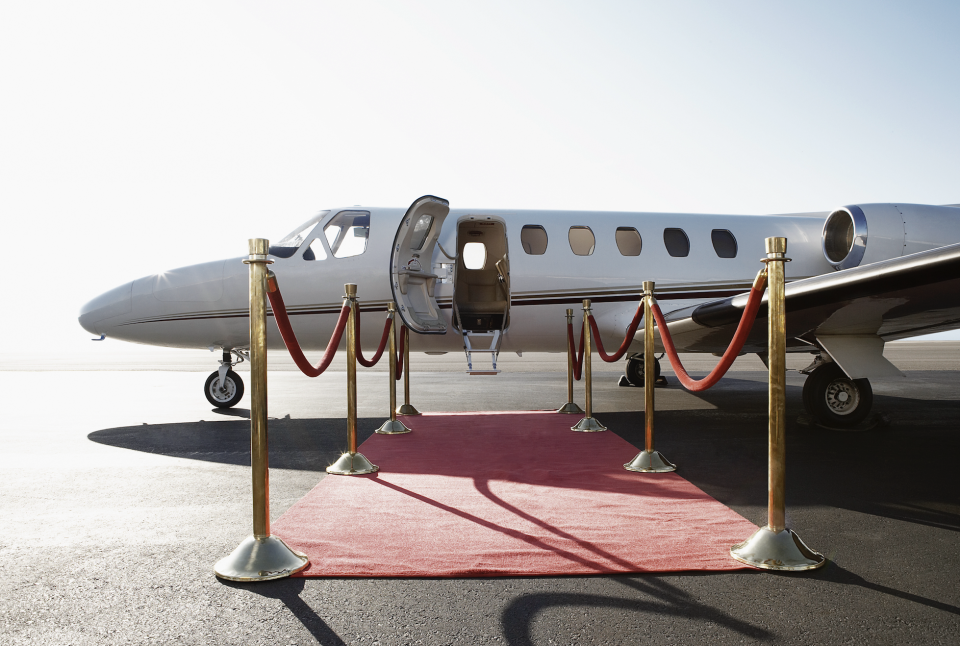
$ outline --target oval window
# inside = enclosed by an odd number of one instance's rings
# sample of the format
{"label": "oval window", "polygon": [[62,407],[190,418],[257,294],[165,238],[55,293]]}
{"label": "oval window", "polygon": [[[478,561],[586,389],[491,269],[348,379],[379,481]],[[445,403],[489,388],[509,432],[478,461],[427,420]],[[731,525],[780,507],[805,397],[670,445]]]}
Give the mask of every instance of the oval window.
{"label": "oval window", "polygon": [[546,232],[543,226],[537,225],[524,225],[521,230],[521,245],[526,253],[530,255],[543,255],[547,248],[548,241]]}
{"label": "oval window", "polygon": [[686,234],[682,229],[676,228],[665,228],[663,234],[665,246],[670,256],[675,257],[684,257],[688,256],[690,247],[689,240]]}
{"label": "oval window", "polygon": [[468,242],[463,246],[462,253],[463,263],[465,268],[471,270],[478,270],[484,268],[486,257],[486,249],[484,243],[480,242]]}
{"label": "oval window", "polygon": [[572,226],[569,231],[569,243],[574,254],[580,256],[587,256],[592,255],[595,249],[595,237],[591,229],[586,226]]}
{"label": "oval window", "polygon": [[640,235],[635,228],[627,227],[618,227],[615,235],[618,248],[620,252],[623,256],[636,256],[640,255],[642,248],[642,240]]}
{"label": "oval window", "polygon": [[737,255],[738,247],[736,239],[729,230],[714,229],[711,234],[712,244],[719,258],[735,258]]}

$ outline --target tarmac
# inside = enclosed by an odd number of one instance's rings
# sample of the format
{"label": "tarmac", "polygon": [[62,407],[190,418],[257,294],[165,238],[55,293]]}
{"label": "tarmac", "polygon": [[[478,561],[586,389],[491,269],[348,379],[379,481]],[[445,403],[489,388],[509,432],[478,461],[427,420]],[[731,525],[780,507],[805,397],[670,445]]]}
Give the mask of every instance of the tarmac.
{"label": "tarmac", "polygon": [[[214,411],[201,394],[205,376],[216,367],[216,356],[172,350],[146,353],[132,346],[127,359],[42,362],[11,353],[0,358],[5,420],[0,430],[0,523],[6,528],[0,548],[0,644],[619,644],[623,643],[956,644],[960,641],[960,429],[960,342],[890,343],[886,354],[907,377],[873,382],[876,409],[890,424],[865,432],[837,432],[803,424],[802,375],[788,371],[787,524],[829,560],[825,568],[805,573],[741,572],[471,579],[290,579],[252,585],[216,579],[211,567],[251,532],[248,396],[231,412]],[[759,526],[767,521],[767,377],[756,357],[742,357],[717,387],[700,394],[685,392],[666,368],[669,386],[657,389],[656,448],[678,465],[678,473]],[[315,380],[291,371],[284,357],[272,354],[269,386],[271,515],[274,519],[316,485],[346,442],[345,376],[340,363]],[[412,402],[423,411],[554,409],[565,401],[564,355],[504,356],[498,377],[463,375],[463,356],[426,357],[412,356]],[[643,442],[642,389],[617,386],[622,364],[605,365],[595,356],[594,416],[637,447]],[[386,373],[360,369],[359,426],[363,440],[388,416]],[[716,359],[691,360],[691,372],[703,374]],[[790,357],[788,367],[802,368],[810,357]]]}

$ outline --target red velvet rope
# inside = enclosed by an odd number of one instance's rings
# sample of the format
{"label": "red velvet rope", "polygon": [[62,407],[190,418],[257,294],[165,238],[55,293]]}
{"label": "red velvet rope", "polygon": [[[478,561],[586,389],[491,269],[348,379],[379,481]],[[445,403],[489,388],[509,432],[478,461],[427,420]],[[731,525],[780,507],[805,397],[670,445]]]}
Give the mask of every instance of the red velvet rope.
{"label": "red velvet rope", "polygon": [[578,381],[582,378],[582,368],[585,344],[584,341],[584,327],[581,328],[580,343],[580,347],[577,351],[574,340],[572,328],[572,322],[568,322],[567,326],[568,346],[569,352],[573,353],[576,357],[573,363],[573,375],[575,380]]}
{"label": "red velvet rope", "polygon": [[361,348],[360,337],[360,309],[358,305],[356,309],[355,322],[355,350],[357,362],[366,367],[373,367],[380,359],[388,342],[390,329],[393,321],[389,316],[385,323],[381,340],[377,350],[373,358],[368,360],[363,357]]}
{"label": "red velvet rope", "polygon": [[593,316],[589,317],[591,328],[598,353],[603,360],[607,362],[614,362],[618,361],[622,358],[633,341],[639,325],[642,319],[643,311],[643,307],[639,306],[631,323],[627,330],[625,337],[622,343],[615,353],[611,355],[605,353],[597,324]]}
{"label": "red velvet rope", "polygon": [[406,339],[407,339],[409,332],[405,325],[401,325],[400,338],[398,346],[398,350],[397,369],[395,378],[398,382],[401,379],[404,368],[404,359]]}
{"label": "red velvet rope", "polygon": [[303,373],[309,377],[316,377],[323,373],[330,364],[338,348],[349,317],[350,306],[345,303],[342,308],[333,334],[327,346],[319,364],[315,367],[311,365],[304,355],[293,330],[279,288],[273,282],[268,289],[268,294],[276,323],[285,344],[293,360]]}
{"label": "red velvet rope", "polygon": [[754,283],[737,329],[732,341],[719,362],[707,376],[699,380],[692,379],[683,367],[658,304],[654,304],[652,309],[663,346],[678,379],[684,387],[693,392],[703,391],[715,385],[730,367],[740,352],[751,331],[762,300],[766,282],[766,272],[761,272]]}

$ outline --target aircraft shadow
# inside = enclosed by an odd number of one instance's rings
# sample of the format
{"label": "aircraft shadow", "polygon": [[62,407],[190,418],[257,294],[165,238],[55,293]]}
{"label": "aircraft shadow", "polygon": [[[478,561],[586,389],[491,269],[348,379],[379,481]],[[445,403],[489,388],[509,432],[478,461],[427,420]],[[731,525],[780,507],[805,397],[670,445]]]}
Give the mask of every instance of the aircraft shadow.
{"label": "aircraft shadow", "polygon": [[[89,440],[109,446],[182,458],[250,467],[250,423],[245,419],[224,421],[179,423],[122,427],[96,431],[88,435]],[[347,419],[269,419],[269,459],[271,468],[313,471],[321,473],[347,449]],[[383,421],[382,419],[358,419],[358,444],[367,439]]]}

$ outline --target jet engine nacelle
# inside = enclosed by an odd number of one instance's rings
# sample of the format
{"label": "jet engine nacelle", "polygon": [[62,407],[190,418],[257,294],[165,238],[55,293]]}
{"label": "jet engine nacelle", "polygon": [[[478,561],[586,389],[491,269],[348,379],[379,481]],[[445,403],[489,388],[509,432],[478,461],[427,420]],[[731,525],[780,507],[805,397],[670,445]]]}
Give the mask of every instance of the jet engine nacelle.
{"label": "jet engine nacelle", "polygon": [[952,206],[933,206],[910,204],[862,204],[842,207],[833,211],[826,219],[822,234],[822,250],[827,261],[838,271],[960,242],[960,209]]}

